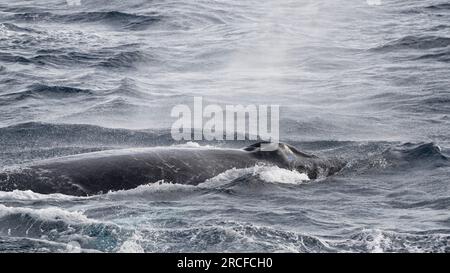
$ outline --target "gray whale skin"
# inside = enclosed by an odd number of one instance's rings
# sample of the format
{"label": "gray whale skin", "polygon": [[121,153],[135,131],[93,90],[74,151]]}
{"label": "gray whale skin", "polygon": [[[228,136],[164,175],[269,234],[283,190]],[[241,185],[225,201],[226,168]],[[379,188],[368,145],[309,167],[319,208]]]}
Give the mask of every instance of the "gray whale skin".
{"label": "gray whale skin", "polygon": [[272,165],[301,172],[307,173],[310,179],[332,175],[339,171],[344,166],[343,162],[337,159],[321,159],[316,156],[304,153],[287,144],[279,143],[274,149],[268,150],[264,148],[266,143],[260,142],[242,149],[216,148],[165,147],[143,148],[105,151],[88,153],[51,159],[38,162],[23,168],[0,172],[0,191],[27,190],[44,194],[59,193],[77,196],[86,196],[104,193],[111,191],[124,190],[135,188],[140,185],[161,181],[183,184],[196,185],[225,171],[234,168],[245,168],[261,164]]}

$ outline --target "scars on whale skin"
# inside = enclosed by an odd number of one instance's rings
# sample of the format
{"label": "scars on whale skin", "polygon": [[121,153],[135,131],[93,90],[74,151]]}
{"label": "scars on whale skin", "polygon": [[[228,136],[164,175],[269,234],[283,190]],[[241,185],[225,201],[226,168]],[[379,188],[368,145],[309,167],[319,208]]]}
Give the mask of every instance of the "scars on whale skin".
{"label": "scars on whale skin", "polygon": [[307,173],[310,179],[331,175],[339,171],[344,166],[343,162],[337,159],[324,159],[301,152],[291,146],[281,143],[274,149],[264,150],[265,143],[257,143],[242,149],[210,148],[162,147],[116,150],[96,152],[64,157],[37,162],[24,168],[0,172],[0,191],[27,190],[43,194],[58,193],[79,196],[95,195],[112,191],[132,189],[140,185],[161,181],[183,184],[196,185],[221,173],[233,168],[246,168],[261,164],[272,165],[301,172]]}

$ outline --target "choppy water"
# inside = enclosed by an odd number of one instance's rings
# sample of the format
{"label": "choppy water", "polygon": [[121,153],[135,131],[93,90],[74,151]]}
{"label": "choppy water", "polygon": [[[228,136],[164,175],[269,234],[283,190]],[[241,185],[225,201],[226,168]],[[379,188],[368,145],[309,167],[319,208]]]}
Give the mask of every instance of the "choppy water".
{"label": "choppy water", "polygon": [[[232,0],[150,1],[81,0],[81,6],[69,6],[62,0],[10,1],[0,0],[0,163],[2,167],[25,164],[39,159],[114,148],[174,145],[168,131],[173,121],[169,110],[178,103],[192,103],[193,96],[203,96],[205,103],[234,104],[281,104],[281,139],[301,149],[324,157],[337,156],[350,162],[339,175],[315,181],[303,181],[302,174],[272,167],[231,170],[199,186],[169,185],[146,185],[136,189],[83,198],[57,194],[43,195],[27,191],[0,192],[0,251],[40,252],[77,250],[116,252],[242,251],[321,252],[353,251],[358,252],[450,252],[450,168],[448,157],[450,153],[450,5],[444,0],[413,1],[395,0],[370,1],[356,0],[300,0],[236,1]],[[245,142],[200,143],[200,145],[244,147]]]}

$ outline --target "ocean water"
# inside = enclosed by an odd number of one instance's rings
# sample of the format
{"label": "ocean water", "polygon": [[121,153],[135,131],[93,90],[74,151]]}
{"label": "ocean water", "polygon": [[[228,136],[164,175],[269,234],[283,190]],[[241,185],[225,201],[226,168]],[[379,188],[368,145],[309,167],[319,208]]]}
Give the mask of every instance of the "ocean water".
{"label": "ocean water", "polygon": [[[169,113],[176,104],[191,104],[194,96],[202,96],[205,104],[280,104],[280,139],[304,151],[324,157],[339,157],[349,163],[339,174],[324,179],[306,180],[304,174],[269,166],[230,170],[197,186],[155,184],[88,197],[76,197],[59,194],[44,195],[30,191],[0,192],[0,252],[208,252],[450,252],[450,21],[450,4],[443,0],[333,0],[269,0],[265,1],[209,0],[170,1],[160,0],[81,0],[78,6],[62,0],[0,1],[0,167],[21,166],[41,159],[111,149],[176,145],[169,131],[174,120]],[[202,142],[197,144],[221,147],[245,147],[250,141]]]}

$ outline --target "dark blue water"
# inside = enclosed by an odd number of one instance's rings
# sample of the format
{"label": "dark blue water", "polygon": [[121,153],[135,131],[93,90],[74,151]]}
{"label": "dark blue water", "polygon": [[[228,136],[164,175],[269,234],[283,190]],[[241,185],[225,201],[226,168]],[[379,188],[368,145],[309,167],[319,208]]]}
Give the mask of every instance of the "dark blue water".
{"label": "dark blue water", "polygon": [[[205,103],[230,104],[280,104],[280,139],[302,150],[324,157],[338,157],[349,163],[339,174],[324,179],[304,181],[304,174],[268,166],[230,170],[198,186],[151,184],[129,190],[88,197],[74,197],[58,194],[44,195],[28,191],[0,192],[0,252],[58,252],[62,251],[143,252],[215,251],[306,252],[450,252],[450,75],[450,6],[446,1],[360,0],[205,1],[131,1],[81,0],[81,5],[71,6],[64,0],[22,1],[0,0],[0,168],[21,166],[42,159],[109,149],[176,145],[169,132],[174,119],[169,115],[172,107],[181,103],[192,104],[193,96],[202,96]],[[250,141],[202,142],[190,146],[244,147]]]}

